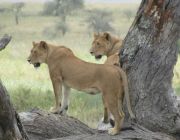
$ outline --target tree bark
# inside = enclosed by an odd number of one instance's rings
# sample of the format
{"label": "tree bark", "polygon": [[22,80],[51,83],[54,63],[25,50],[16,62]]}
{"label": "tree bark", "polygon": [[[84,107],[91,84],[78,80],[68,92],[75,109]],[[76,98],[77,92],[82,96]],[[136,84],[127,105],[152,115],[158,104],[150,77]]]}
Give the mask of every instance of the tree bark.
{"label": "tree bark", "polygon": [[11,40],[11,36],[5,35],[0,39],[0,51],[4,49],[10,41]]}
{"label": "tree bark", "polygon": [[[18,115],[13,108],[12,103],[11,105],[9,97],[5,88],[0,81],[0,140],[28,140],[28,138],[25,131],[24,130],[20,120],[18,116]],[[7,35],[3,35],[5,36],[0,40],[0,51],[5,48],[8,43],[10,42],[11,38],[11,37]]]}
{"label": "tree bark", "polygon": [[134,139],[147,140],[175,140],[175,138],[166,134],[157,132],[155,134],[154,132],[150,131],[143,127],[136,124],[132,126],[124,126],[123,130],[120,133],[120,135],[112,136],[108,135],[107,132],[103,131],[99,131],[89,128],[89,127],[78,120],[72,117],[65,116],[61,116],[57,114],[53,114],[37,109],[33,109],[32,111],[20,113],[20,117],[25,128],[31,140],[43,140],[47,139],[58,140],[76,140],[83,139],[90,140],[94,139],[99,140],[130,140]]}
{"label": "tree bark", "polygon": [[28,112],[24,112],[20,113],[20,117],[25,128],[27,132],[30,139],[35,140],[42,140],[47,139],[58,138],[62,137],[79,135],[84,134],[94,134],[96,131],[90,128],[89,127],[78,120],[72,117],[64,116],[62,116],[58,114],[54,114],[44,111],[37,109],[33,109],[33,110]]}
{"label": "tree bark", "polygon": [[0,80],[0,139],[3,140],[28,140],[28,137],[22,125],[18,115],[14,109],[11,103],[10,104],[10,100],[6,90],[3,86]]}
{"label": "tree bark", "polygon": [[[173,90],[172,85],[173,69],[176,62],[178,53],[177,42],[179,38],[180,32],[180,0],[142,0],[141,4],[134,22],[131,27],[124,41],[123,49],[120,53],[120,60],[123,67],[126,71],[128,76],[129,85],[131,100],[132,107],[137,119],[137,123],[153,131],[159,131],[173,134],[180,135],[180,109]],[[127,111],[125,116],[128,116]]]}

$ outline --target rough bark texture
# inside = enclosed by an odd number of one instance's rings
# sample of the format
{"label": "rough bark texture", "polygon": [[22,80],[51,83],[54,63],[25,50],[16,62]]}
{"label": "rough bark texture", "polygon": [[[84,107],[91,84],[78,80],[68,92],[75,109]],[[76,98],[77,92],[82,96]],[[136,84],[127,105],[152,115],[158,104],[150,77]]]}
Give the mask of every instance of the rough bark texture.
{"label": "rough bark texture", "polygon": [[[0,81],[0,140],[28,140],[28,138],[25,131],[24,130],[20,120],[18,116],[18,115],[13,108],[12,103],[11,105],[9,97],[5,88]],[[11,38],[10,36],[6,35],[0,40],[0,51],[5,48],[8,43],[10,42]]]}
{"label": "rough bark texture", "polygon": [[42,140],[46,139],[62,137],[79,135],[82,134],[94,134],[95,132],[96,131],[90,128],[86,125],[74,118],[65,116],[61,116],[57,114],[54,114],[43,111],[42,110],[34,109],[33,111],[20,113],[20,117],[25,128],[28,134],[30,139],[35,140]]}
{"label": "rough bark texture", "polygon": [[129,85],[132,107],[137,119],[137,122],[147,128],[153,131],[159,131],[173,134],[180,135],[180,111],[178,103],[172,87],[173,68],[177,60],[178,51],[177,48],[177,41],[179,37],[180,31],[180,0],[142,0],[141,4],[134,22],[129,31],[125,39],[124,43],[124,47],[120,54],[121,62],[128,75]]}
{"label": "rough bark texture", "polygon": [[34,109],[33,111],[20,113],[20,116],[23,124],[31,140],[43,140],[47,139],[58,140],[95,140],[93,139],[100,140],[130,140],[134,139],[143,140],[175,140],[175,138],[166,134],[160,133],[155,133],[146,129],[141,126],[135,124],[132,126],[125,126],[119,135],[113,136],[108,135],[107,132],[99,132],[96,130],[89,128],[89,127],[78,120],[72,117],[65,116],[61,116],[57,114],[52,114],[38,109]]}
{"label": "rough bark texture", "polygon": [[[107,134],[99,134],[89,135],[91,134],[85,135],[72,136],[60,138],[54,139],[50,139],[53,140],[175,140],[175,138],[170,137],[166,135],[159,133],[150,133],[142,132],[138,133],[140,132],[130,131],[125,131],[127,132],[122,132],[121,135],[113,136],[111,136]],[[140,130],[138,131],[143,131],[141,130]]]}
{"label": "rough bark texture", "polygon": [[28,138],[25,131],[24,130],[20,120],[17,113],[15,112],[11,103],[10,104],[10,100],[6,90],[3,86],[0,80],[0,140],[18,140],[22,139],[23,140],[28,140]]}

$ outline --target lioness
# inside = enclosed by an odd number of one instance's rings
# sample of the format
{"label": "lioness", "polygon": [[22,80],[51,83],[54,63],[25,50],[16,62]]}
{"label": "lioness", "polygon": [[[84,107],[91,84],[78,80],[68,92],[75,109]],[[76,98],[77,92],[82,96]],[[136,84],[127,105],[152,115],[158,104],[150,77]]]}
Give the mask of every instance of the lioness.
{"label": "lioness", "polygon": [[[105,111],[104,116],[104,121],[108,121],[108,116],[107,109],[111,112],[115,120],[115,124],[114,128],[109,129],[108,134],[114,135],[118,133],[120,129],[123,122],[124,116],[122,109],[122,103],[125,91],[125,96],[127,103],[128,110],[132,118],[134,118],[134,115],[131,109],[128,90],[128,85],[127,78],[123,70],[115,66],[106,65],[102,64],[95,64],[86,62],[76,57],[71,50],[63,46],[56,46],[49,44],[42,40],[40,43],[33,42],[33,47],[31,51],[30,55],[27,60],[36,67],[39,67],[41,63],[46,63],[49,69],[50,77],[51,78],[55,96],[56,103],[54,107],[50,109],[52,113],[61,113],[67,109],[68,105],[68,99],[70,88],[72,88],[92,94],[102,93],[102,97]],[[62,102],[60,101],[62,93],[62,86],[64,86],[64,90]]]}
{"label": "lioness", "polygon": [[102,59],[100,58],[104,55],[107,56],[107,61],[106,59],[105,64],[115,65],[119,65],[119,56],[118,56],[120,48],[122,47],[122,42],[124,41],[114,36],[107,32],[103,32],[105,33],[94,33],[94,39],[92,43],[92,47],[90,49],[90,53],[94,56],[95,56],[96,59]]}

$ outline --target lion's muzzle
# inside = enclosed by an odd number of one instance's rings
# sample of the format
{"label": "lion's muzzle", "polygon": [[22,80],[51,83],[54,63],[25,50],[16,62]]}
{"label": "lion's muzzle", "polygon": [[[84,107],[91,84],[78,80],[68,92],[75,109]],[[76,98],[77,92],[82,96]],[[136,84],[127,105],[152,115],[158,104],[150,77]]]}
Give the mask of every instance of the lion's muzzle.
{"label": "lion's muzzle", "polygon": [[96,55],[95,58],[96,59],[98,60],[102,58],[102,55]]}
{"label": "lion's muzzle", "polygon": [[31,64],[33,64],[35,68],[41,67],[39,66],[42,65],[38,62],[36,63],[32,63],[31,60],[31,59],[27,59],[27,61]]}

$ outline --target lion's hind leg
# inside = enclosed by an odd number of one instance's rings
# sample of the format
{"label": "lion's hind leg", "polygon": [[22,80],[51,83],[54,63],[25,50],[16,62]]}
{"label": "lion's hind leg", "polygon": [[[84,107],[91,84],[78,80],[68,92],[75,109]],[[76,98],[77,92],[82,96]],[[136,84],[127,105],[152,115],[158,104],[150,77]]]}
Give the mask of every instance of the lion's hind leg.
{"label": "lion's hind leg", "polygon": [[120,125],[122,126],[124,121],[125,115],[122,108],[123,103],[122,105],[123,102],[122,99],[119,99],[118,101],[119,113],[121,117],[121,120]]}
{"label": "lion's hind leg", "polygon": [[108,122],[109,124],[109,112],[105,101],[104,97],[102,97],[104,108],[104,113],[103,122],[107,124]]}
{"label": "lion's hind leg", "polygon": [[114,118],[115,124],[115,126],[114,127],[109,129],[108,132],[110,135],[114,135],[118,134],[121,128],[121,121],[122,117],[120,115],[118,105],[118,97],[117,99],[116,95],[112,95],[107,94],[103,95],[104,97],[104,99],[107,105],[107,107],[110,112],[110,114],[111,112]]}

